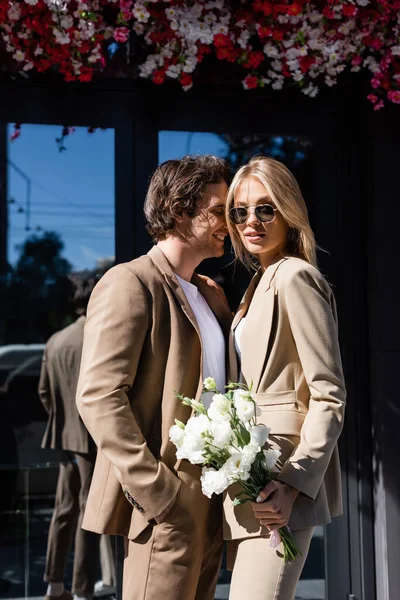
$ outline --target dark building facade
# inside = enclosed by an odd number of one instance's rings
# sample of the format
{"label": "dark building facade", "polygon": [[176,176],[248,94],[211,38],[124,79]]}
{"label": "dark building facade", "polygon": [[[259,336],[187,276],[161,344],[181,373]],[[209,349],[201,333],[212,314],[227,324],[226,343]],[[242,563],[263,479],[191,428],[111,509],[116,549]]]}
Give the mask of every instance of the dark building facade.
{"label": "dark building facade", "polygon": [[[400,110],[392,105],[374,114],[360,88],[345,88],[324,92],[314,100],[293,92],[247,92],[234,88],[196,88],[188,93],[129,82],[100,82],[82,85],[59,85],[41,81],[25,83],[7,80],[1,83],[0,164],[0,260],[1,278],[0,346],[8,340],[7,247],[7,122],[108,128],[114,130],[115,222],[115,262],[126,261],[147,251],[151,243],[145,230],[142,209],[148,179],[158,162],[160,131],[209,132],[224,136],[254,136],[262,136],[270,136],[299,144],[306,156],[298,175],[310,212],[313,227],[321,250],[319,257],[321,269],[333,286],[338,304],[342,351],[348,389],[348,404],[345,426],[340,442],[345,514],[325,529],[318,559],[323,563],[325,597],[329,600],[393,600],[398,597],[400,588],[400,480],[397,459],[397,438],[400,427],[400,414],[396,376],[400,365],[399,304],[397,290],[400,257],[398,226],[400,219],[400,196],[398,180],[400,161]],[[235,280],[229,269],[225,271],[225,282],[233,303],[237,301],[246,276]],[[11,459],[2,459],[4,481],[11,481],[24,466],[16,459],[13,473]],[[29,496],[30,492],[22,485],[22,493]],[[24,564],[29,563],[29,548]],[[12,512],[11,503],[4,511]]]}

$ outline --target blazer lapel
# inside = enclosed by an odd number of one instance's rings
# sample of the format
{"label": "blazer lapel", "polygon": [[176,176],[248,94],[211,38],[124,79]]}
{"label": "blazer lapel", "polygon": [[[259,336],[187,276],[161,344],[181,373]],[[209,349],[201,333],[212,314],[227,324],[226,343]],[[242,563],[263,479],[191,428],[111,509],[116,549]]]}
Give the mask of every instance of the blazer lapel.
{"label": "blazer lapel", "polygon": [[252,279],[245,293],[234,318],[231,327],[232,330],[234,330],[245,315],[246,314],[254,294],[256,288],[262,276],[262,272],[260,268],[255,274]]}
{"label": "blazer lapel", "polygon": [[245,379],[248,384],[252,384],[254,392],[257,392],[264,369],[268,351],[275,309],[275,297],[276,291],[273,285],[273,279],[278,268],[287,259],[283,258],[267,268],[259,281],[256,292],[253,288],[251,297],[252,301],[247,311],[246,321],[241,338],[242,371]]}
{"label": "blazer lapel", "polygon": [[189,302],[186,297],[173,271],[169,262],[164,254],[157,246],[153,246],[153,247],[148,254],[152,260],[163,274],[168,285],[174,294],[184,313],[195,329],[200,339],[201,337],[199,326]]}
{"label": "blazer lapel", "polygon": [[232,321],[232,313],[227,303],[219,297],[217,292],[195,273],[193,274],[192,283],[197,286],[200,292],[206,300],[211,309],[215,315],[224,333],[226,340],[228,339]]}
{"label": "blazer lapel", "polygon": [[275,298],[275,289],[269,286],[269,289],[255,295],[247,315],[241,338],[242,371],[247,384],[252,386],[253,391],[257,392],[263,371],[268,348],[274,314]]}

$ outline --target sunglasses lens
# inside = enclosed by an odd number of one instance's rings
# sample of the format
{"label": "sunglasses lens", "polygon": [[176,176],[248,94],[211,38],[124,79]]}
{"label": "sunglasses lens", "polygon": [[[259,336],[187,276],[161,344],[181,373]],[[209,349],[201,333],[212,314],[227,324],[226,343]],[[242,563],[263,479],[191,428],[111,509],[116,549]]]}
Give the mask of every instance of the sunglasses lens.
{"label": "sunglasses lens", "polygon": [[264,205],[260,205],[255,208],[255,214],[258,219],[263,222],[269,222],[273,220],[274,216],[274,208],[270,205],[266,204]]}
{"label": "sunglasses lens", "polygon": [[242,224],[246,221],[247,215],[247,209],[245,208],[231,208],[229,211],[229,216],[232,223],[237,225],[238,224]]}

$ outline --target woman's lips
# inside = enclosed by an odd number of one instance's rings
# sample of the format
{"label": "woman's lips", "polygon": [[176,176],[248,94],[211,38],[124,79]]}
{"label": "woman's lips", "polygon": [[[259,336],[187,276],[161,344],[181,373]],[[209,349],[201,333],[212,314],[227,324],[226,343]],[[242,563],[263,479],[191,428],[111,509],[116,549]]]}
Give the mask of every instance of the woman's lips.
{"label": "woman's lips", "polygon": [[244,234],[246,238],[250,241],[259,241],[265,237],[265,234],[263,233],[259,233],[253,232],[255,233],[250,233]]}

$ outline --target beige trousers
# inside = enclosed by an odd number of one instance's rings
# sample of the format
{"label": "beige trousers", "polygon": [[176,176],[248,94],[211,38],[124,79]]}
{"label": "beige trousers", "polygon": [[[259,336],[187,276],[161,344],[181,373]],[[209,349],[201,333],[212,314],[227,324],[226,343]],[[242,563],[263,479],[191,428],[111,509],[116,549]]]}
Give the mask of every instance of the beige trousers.
{"label": "beige trousers", "polygon": [[49,530],[45,572],[44,580],[48,582],[63,582],[70,545],[73,537],[75,537],[73,572],[72,593],[79,595],[93,594],[96,570],[98,562],[99,538],[97,534],[81,529],[82,521],[96,458],[96,453],[86,454],[64,451],[59,470],[54,511],[52,517]]}
{"label": "beige trousers", "polygon": [[239,540],[228,541],[228,554],[237,551],[233,569],[229,600],[241,600],[245,597],[255,600],[294,600],[296,588],[299,579],[308,553],[312,537],[315,527],[291,532],[302,554],[303,555],[290,562],[285,562],[282,557],[281,547],[274,549],[269,546],[269,537],[261,537]]}
{"label": "beige trousers", "polygon": [[223,541],[222,534],[222,496],[214,496],[211,500],[202,494],[200,483],[201,469],[183,462],[179,474],[182,484],[179,502],[164,522],[154,526],[149,525],[134,541],[126,540],[123,579],[123,600],[213,600],[222,558]]}

